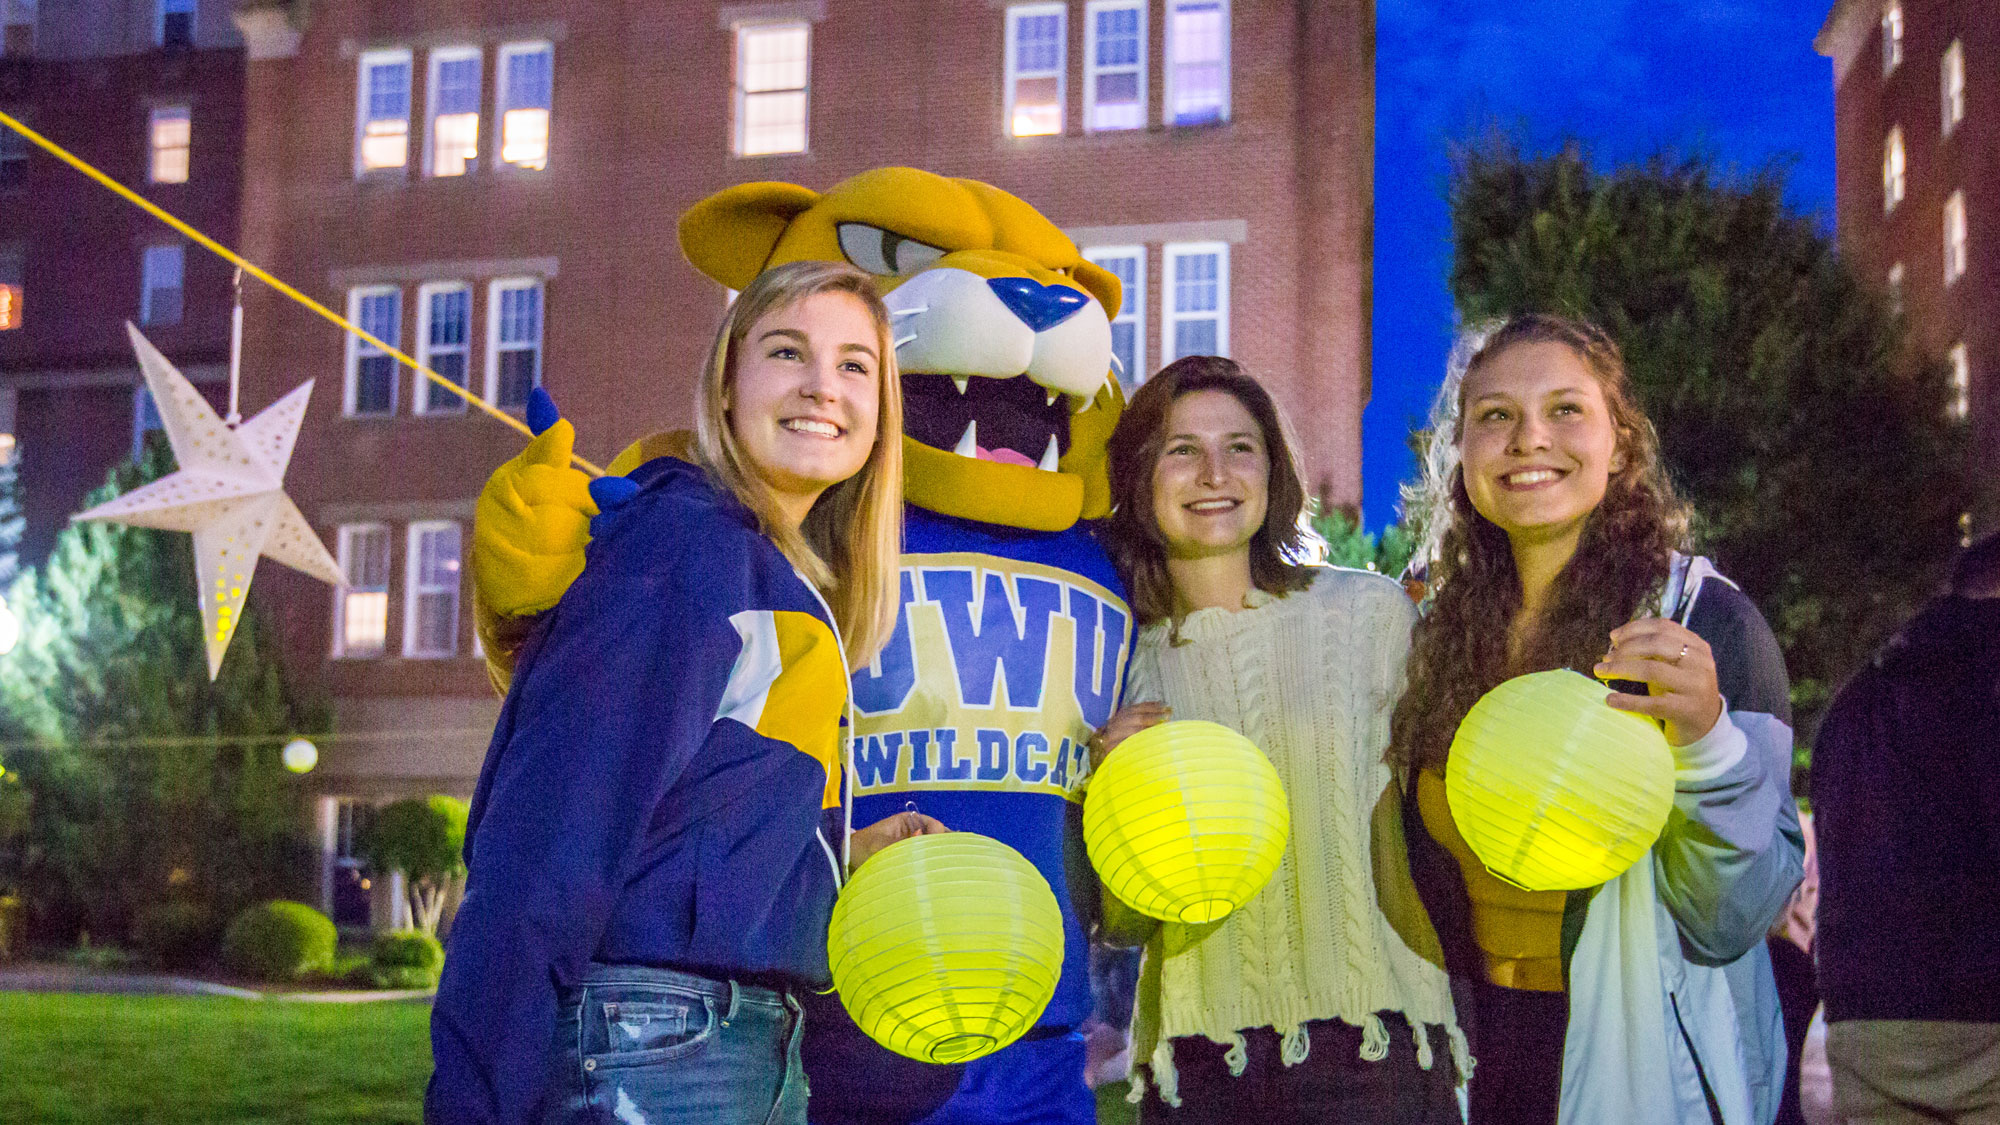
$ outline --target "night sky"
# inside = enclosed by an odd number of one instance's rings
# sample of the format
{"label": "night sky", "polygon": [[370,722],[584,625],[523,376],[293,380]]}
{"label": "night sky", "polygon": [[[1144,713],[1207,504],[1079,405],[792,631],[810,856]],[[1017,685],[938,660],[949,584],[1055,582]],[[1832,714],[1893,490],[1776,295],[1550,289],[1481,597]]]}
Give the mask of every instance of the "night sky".
{"label": "night sky", "polygon": [[1451,254],[1449,216],[1445,199],[1448,144],[1498,126],[1515,135],[1531,153],[1552,150],[1568,136],[1582,140],[1600,168],[1643,159],[1661,149],[1702,153],[1749,171],[1779,160],[1790,169],[1788,199],[1831,231],[1834,172],[1831,63],[1811,46],[1833,0],[1454,0],[1378,0],[1373,353],[1373,398],[1364,415],[1364,517],[1373,530],[1394,518],[1398,483],[1415,473],[1406,433],[1426,415],[1443,370],[1455,319],[1446,284]]}

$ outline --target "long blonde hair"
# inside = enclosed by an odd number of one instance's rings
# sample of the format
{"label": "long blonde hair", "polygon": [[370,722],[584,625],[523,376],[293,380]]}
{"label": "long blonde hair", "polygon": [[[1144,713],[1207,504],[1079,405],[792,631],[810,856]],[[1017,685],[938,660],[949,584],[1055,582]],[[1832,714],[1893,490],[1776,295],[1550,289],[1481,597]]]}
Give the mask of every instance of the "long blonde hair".
{"label": "long blonde hair", "polygon": [[[779,265],[757,276],[741,293],[722,320],[703,371],[696,403],[696,453],[708,474],[749,508],[766,534],[795,568],[825,595],[841,631],[850,664],[866,663],[889,640],[899,610],[902,497],[902,399],[888,313],[867,273],[841,262],[807,261]],[[754,325],[765,315],[821,293],[850,293],[864,303],[875,325],[879,360],[877,440],[859,473],[825,490],[796,530],[785,518],[769,485],[747,466],[730,424],[728,404],[739,350]]]}

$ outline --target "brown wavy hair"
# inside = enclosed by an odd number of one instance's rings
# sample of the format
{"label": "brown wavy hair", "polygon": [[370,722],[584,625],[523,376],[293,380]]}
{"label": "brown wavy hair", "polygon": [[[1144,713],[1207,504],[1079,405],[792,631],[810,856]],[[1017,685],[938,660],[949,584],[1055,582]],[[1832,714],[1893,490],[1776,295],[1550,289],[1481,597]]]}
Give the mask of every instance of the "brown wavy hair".
{"label": "brown wavy hair", "polygon": [[1167,428],[1173,404],[1185,395],[1212,390],[1230,394],[1257,420],[1268,455],[1267,508],[1264,521],[1249,545],[1252,580],[1257,588],[1278,595],[1305,588],[1311,581],[1300,518],[1306,496],[1287,426],[1270,393],[1231,360],[1213,356],[1189,356],[1168,365],[1142,385],[1128,403],[1108,443],[1108,471],[1113,510],[1105,526],[1108,549],[1127,584],[1130,603],[1141,625],[1173,617],[1173,591],[1166,564],[1166,542],[1155,517],[1153,495],[1154,472],[1168,437]]}
{"label": "brown wavy hair", "polygon": [[[1656,598],[1668,575],[1672,553],[1686,544],[1690,517],[1661,464],[1656,429],[1635,403],[1621,351],[1604,331],[1588,322],[1547,314],[1526,314],[1477,327],[1461,337],[1426,433],[1422,480],[1404,493],[1405,511],[1417,521],[1420,548],[1412,567],[1425,567],[1431,604],[1413,634],[1404,692],[1393,714],[1388,762],[1402,774],[1444,767],[1457,726],[1480,696],[1512,676],[1564,666],[1588,674],[1608,645],[1608,634]],[[1587,518],[1576,552],[1555,580],[1553,596],[1530,633],[1518,661],[1509,661],[1508,630],[1522,604],[1521,586],[1507,534],[1472,508],[1460,461],[1464,377],[1508,348],[1529,343],[1558,343],[1570,349],[1598,381],[1608,406],[1625,466],[1610,476],[1605,497]]]}

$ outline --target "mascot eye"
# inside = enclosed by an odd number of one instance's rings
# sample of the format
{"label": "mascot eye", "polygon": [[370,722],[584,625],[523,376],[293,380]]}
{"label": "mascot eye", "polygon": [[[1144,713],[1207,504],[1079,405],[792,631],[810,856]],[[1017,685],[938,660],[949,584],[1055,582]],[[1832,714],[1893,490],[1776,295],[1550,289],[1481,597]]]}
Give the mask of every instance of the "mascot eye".
{"label": "mascot eye", "polygon": [[885,276],[908,276],[939,260],[946,251],[867,224],[848,222],[837,225],[838,240],[843,253],[852,264],[869,273]]}

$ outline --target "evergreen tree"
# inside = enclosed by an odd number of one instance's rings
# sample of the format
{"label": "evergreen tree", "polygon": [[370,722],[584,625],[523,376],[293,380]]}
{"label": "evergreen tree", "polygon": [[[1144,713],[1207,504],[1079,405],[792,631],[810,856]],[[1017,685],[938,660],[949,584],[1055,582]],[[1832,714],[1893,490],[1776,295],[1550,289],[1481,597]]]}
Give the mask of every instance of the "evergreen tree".
{"label": "evergreen tree", "polygon": [[1574,145],[1552,156],[1527,157],[1503,139],[1465,148],[1456,155],[1450,188],[1455,250],[1451,286],[1463,322],[1529,310],[1579,315],[1601,324],[1620,342],[1642,404],[1657,425],[1671,475],[1696,508],[1698,544],[1760,604],[1786,652],[1804,731],[1832,690],[1935,588],[1968,502],[1963,427],[1947,418],[1945,365],[1914,352],[1884,293],[1858,281],[1824,233],[1785,207],[1783,172],[1769,169],[1743,180],[1719,175],[1705,159],[1668,160],[1601,174]]}
{"label": "evergreen tree", "polygon": [[[262,897],[297,897],[311,865],[300,831],[296,785],[279,763],[279,747],[291,735],[325,730],[325,709],[303,698],[286,680],[275,642],[254,606],[242,621],[215,683],[208,680],[189,536],[90,521],[64,528],[45,567],[18,580],[11,598],[21,625],[21,642],[0,664],[0,703],[15,734],[7,765],[28,792],[26,847],[16,858],[17,880],[43,934],[65,938],[80,929],[112,938],[125,933],[137,911],[167,899],[194,901],[221,919]],[[86,501],[93,506],[172,470],[171,453],[156,435],[137,464],[122,466]]]}
{"label": "evergreen tree", "polygon": [[18,450],[9,438],[0,449],[0,594],[4,592],[17,576],[19,567],[19,546],[26,522],[19,501],[18,466]]}

